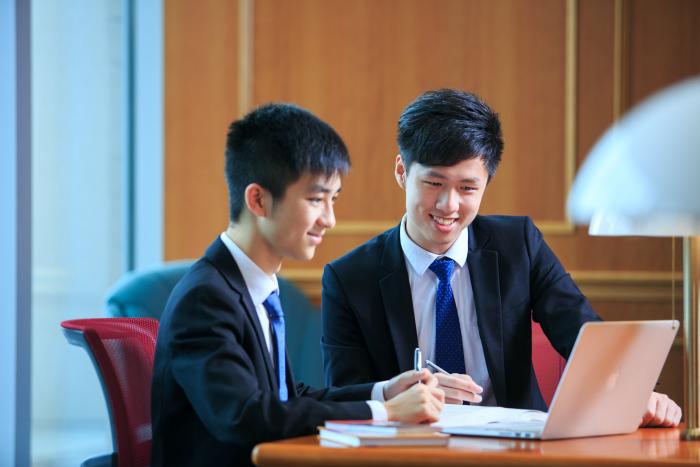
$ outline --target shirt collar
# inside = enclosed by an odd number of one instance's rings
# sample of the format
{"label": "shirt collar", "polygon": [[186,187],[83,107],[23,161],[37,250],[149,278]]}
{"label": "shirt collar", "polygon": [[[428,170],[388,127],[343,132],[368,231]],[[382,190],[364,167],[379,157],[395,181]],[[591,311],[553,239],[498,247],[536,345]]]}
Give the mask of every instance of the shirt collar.
{"label": "shirt collar", "polygon": [[408,262],[416,274],[421,275],[425,272],[435,259],[441,256],[445,256],[455,261],[459,267],[464,267],[467,259],[468,251],[468,228],[464,228],[456,240],[450,247],[444,255],[438,255],[424,249],[415,243],[408,235],[406,229],[406,223],[407,217],[405,214],[401,221],[400,230],[400,243],[404,254]]}
{"label": "shirt collar", "polygon": [[235,243],[224,231],[219,237],[232,255],[240,270],[252,301],[256,307],[262,304],[272,292],[279,290],[276,274],[271,276],[267,274],[254,263]]}

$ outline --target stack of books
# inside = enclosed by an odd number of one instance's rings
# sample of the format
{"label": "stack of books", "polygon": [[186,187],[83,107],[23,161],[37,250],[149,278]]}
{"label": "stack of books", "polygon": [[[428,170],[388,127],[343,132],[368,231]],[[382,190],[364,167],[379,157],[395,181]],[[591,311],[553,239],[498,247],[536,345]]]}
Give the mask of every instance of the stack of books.
{"label": "stack of books", "polygon": [[385,446],[434,446],[447,445],[450,436],[439,432],[440,428],[425,424],[406,424],[391,421],[383,422],[377,422],[370,420],[328,420],[324,426],[319,428],[321,446],[336,447]]}

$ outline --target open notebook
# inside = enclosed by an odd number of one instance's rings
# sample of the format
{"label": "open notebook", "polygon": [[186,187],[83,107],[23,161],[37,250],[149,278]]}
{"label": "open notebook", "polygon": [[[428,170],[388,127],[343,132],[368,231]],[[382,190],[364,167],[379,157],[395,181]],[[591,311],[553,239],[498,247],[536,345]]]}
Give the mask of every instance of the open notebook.
{"label": "open notebook", "polygon": [[677,320],[651,321],[590,322],[582,326],[548,413],[497,407],[459,406],[448,407],[437,425],[443,428],[442,432],[456,435],[470,435],[515,438],[544,439],[570,438],[635,432],[640,422],[649,397],[657,381],[679,326]]}

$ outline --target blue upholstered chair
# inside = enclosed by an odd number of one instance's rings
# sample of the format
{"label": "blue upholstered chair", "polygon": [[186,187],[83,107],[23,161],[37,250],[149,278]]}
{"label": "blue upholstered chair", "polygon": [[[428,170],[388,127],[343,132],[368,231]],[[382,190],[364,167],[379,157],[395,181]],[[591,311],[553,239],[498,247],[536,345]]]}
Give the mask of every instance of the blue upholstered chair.
{"label": "blue upholstered chair", "polygon": [[[321,323],[320,312],[294,284],[278,276],[281,302],[286,316],[286,326],[287,346],[296,379],[315,387],[323,387],[323,370],[320,352]],[[151,318],[159,319],[172,289],[192,264],[192,260],[167,262],[159,267],[125,274],[107,293],[106,299],[108,316],[114,317]]]}
{"label": "blue upholstered chair", "polygon": [[107,310],[108,317],[150,318],[159,319],[172,289],[194,262],[190,260],[166,262],[159,267],[130,272],[124,275],[111,287],[106,296]]}

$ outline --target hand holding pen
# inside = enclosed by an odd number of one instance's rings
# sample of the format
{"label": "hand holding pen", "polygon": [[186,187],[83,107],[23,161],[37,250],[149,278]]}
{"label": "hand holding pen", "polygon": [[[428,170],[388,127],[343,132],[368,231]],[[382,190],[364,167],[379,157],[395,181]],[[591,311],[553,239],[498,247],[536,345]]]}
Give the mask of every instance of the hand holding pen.
{"label": "hand holding pen", "polygon": [[482,401],[482,396],[483,388],[476,384],[469,375],[454,373],[450,374],[446,371],[430,360],[426,359],[426,365],[434,371],[438,381],[438,387],[444,391],[445,395],[445,402],[451,404],[462,404],[463,402],[478,403]]}
{"label": "hand holding pen", "polygon": [[400,374],[385,383],[383,389],[384,400],[388,400],[414,385],[422,383],[432,387],[437,387],[438,383],[438,379],[427,369],[422,367],[422,356],[420,348],[416,348],[414,352],[414,370],[410,370]]}
{"label": "hand holding pen", "polygon": [[425,422],[431,423],[437,421],[445,400],[445,396],[443,390],[437,387],[438,379],[427,370],[422,368],[422,354],[420,348],[416,348],[414,352],[414,370],[402,373],[385,384],[383,390],[386,401],[385,406],[389,420],[400,420],[406,422],[418,423]]}

